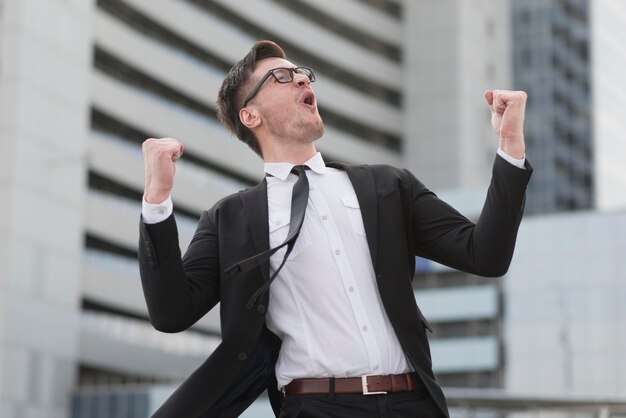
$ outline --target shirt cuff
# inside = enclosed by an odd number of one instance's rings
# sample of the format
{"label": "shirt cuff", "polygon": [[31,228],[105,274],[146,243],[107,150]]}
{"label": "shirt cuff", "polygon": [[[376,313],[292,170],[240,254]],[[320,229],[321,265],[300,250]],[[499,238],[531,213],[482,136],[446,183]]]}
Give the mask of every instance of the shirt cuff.
{"label": "shirt cuff", "polygon": [[525,169],[525,155],[523,158],[519,159],[513,157],[509,155],[501,149],[499,147],[497,150],[498,155],[499,155],[508,162],[513,165],[521,169]]}
{"label": "shirt cuff", "polygon": [[166,200],[161,203],[157,204],[148,203],[143,197],[142,202],[142,221],[146,224],[155,224],[163,221],[167,219],[173,212],[173,203],[170,195]]}

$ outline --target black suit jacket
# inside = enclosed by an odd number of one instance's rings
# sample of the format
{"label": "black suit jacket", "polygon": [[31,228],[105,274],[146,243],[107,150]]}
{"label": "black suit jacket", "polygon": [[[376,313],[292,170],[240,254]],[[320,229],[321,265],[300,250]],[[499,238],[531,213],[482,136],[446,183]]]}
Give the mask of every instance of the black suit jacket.
{"label": "black suit jacket", "polygon": [[[267,185],[265,179],[256,186],[227,197],[202,214],[195,234],[181,262],[176,224],[173,216],[158,224],[140,224],[139,258],[142,283],[151,322],[156,329],[166,332],[179,332],[191,326],[220,301],[223,342],[212,354],[175,392],[153,417],[236,417],[267,387],[276,413],[281,397],[275,387],[274,366],[281,343],[265,326],[265,316],[269,297],[267,293],[250,309],[245,304],[269,277],[269,262],[249,272],[230,277],[224,271],[237,262],[269,248]],[[328,165],[347,171],[359,201],[376,278],[383,304],[405,354],[443,414],[448,415],[445,398],[433,375],[430,351],[426,334],[430,327],[416,304],[411,283],[415,272],[415,255],[421,256],[469,273],[487,276],[502,276],[507,270],[513,253],[518,227],[522,217],[526,186],[532,170],[528,163],[525,170],[513,166],[498,156],[494,163],[492,179],[479,221],[474,224],[438,198],[408,171],[382,165]]]}

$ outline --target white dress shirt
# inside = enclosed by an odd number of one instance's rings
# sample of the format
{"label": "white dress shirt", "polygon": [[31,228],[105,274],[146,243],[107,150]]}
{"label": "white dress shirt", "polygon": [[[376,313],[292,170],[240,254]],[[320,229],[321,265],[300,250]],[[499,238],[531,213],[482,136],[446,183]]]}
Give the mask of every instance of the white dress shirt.
{"label": "white dress shirt", "polygon": [[[400,374],[409,370],[409,366],[380,299],[358,201],[351,183],[345,171],[326,167],[320,153],[318,153],[304,164],[311,168],[305,172],[309,181],[309,199],[301,232],[287,262],[271,286],[266,322],[269,329],[281,338],[282,344],[276,368],[276,374],[279,388],[287,384],[293,379],[309,377],[348,377],[366,374]],[[289,173],[294,165],[288,163],[265,163],[265,170],[268,175],[268,195],[270,248],[283,243],[289,229],[291,194],[297,176]],[[270,267],[272,271],[279,267],[285,252],[283,248],[270,258]]]}
{"label": "white dress shirt", "polygon": [[[401,374],[411,369],[384,309],[377,287],[359,204],[350,180],[344,171],[327,167],[318,152],[304,164],[311,169],[305,171],[310,185],[309,197],[302,229],[287,262],[271,286],[266,322],[269,329],[282,339],[282,344],[276,368],[279,389],[295,378],[318,377],[350,377],[368,374]],[[283,242],[289,230],[291,195],[297,176],[291,173],[292,163],[266,163],[268,203],[269,240],[271,249]],[[172,213],[173,205],[170,197],[160,204],[143,203],[142,216],[145,223],[156,223],[165,219]],[[282,248],[269,259],[272,272],[281,264],[286,248]],[[526,159],[514,159],[498,149],[499,154],[512,164],[522,168]]]}

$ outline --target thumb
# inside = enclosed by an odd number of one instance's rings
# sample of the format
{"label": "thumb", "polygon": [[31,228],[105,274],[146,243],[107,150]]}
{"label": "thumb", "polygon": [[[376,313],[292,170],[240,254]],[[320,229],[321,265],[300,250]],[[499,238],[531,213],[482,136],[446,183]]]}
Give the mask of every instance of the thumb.
{"label": "thumb", "polygon": [[177,160],[181,158],[184,151],[184,145],[181,143],[179,143],[178,149],[173,153],[172,157],[172,161],[176,162]]}
{"label": "thumb", "polygon": [[486,90],[484,94],[486,101],[491,110],[493,110],[493,106],[494,92],[491,90]]}

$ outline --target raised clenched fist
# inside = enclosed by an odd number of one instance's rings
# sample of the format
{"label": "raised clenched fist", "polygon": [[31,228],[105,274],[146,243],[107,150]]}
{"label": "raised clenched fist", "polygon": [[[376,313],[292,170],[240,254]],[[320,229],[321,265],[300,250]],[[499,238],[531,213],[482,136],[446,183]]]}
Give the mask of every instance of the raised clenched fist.
{"label": "raised clenched fist", "polygon": [[492,114],[492,126],[500,141],[500,148],[510,156],[520,159],[524,157],[525,153],[525,148],[523,128],[527,96],[525,92],[521,91],[493,90],[489,90],[485,92],[485,97]]}
{"label": "raised clenched fist", "polygon": [[144,157],[145,175],[144,199],[149,203],[161,203],[167,199],[173,187],[176,166],[176,162],[182,155],[184,148],[183,144],[178,140],[171,138],[149,138],[142,144],[142,148]]}

